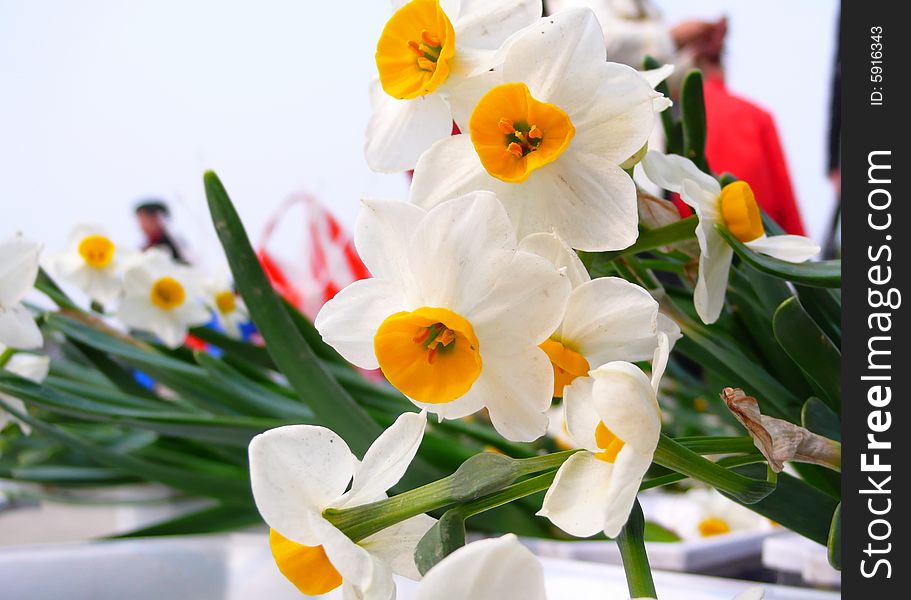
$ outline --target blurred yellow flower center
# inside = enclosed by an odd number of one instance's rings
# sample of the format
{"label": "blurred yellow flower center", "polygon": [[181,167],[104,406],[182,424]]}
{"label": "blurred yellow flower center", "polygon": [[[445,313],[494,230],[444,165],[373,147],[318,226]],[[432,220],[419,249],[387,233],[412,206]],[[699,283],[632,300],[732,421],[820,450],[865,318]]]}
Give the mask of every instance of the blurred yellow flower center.
{"label": "blurred yellow flower center", "polygon": [[273,556],[281,573],[297,587],[305,595],[322,595],[342,585],[342,577],[329,560],[323,546],[305,546],[289,540],[274,530],[270,530],[269,542]]}
{"label": "blurred yellow flower center", "polygon": [[215,296],[215,302],[218,309],[222,314],[227,314],[233,312],[236,307],[236,297],[233,291],[229,290],[226,290],[219,293]]}
{"label": "blurred yellow flower center", "polygon": [[87,236],[81,240],[78,246],[78,251],[85,263],[94,268],[101,269],[110,265],[113,260],[115,252],[115,246],[106,236],[95,234]]}
{"label": "blurred yellow flower center", "polygon": [[760,211],[753,192],[749,185],[742,181],[737,181],[726,186],[722,189],[719,203],[725,226],[740,242],[749,242],[762,236],[764,232]]}
{"label": "blurred yellow flower center", "polygon": [[150,298],[153,304],[164,310],[172,310],[181,306],[185,300],[185,291],[183,285],[174,278],[166,276],[158,279],[153,283],[150,293]]}
{"label": "blurred yellow flower center", "polygon": [[557,159],[569,145],[575,133],[575,129],[567,114],[556,106],[535,100],[524,83],[508,83],[494,87],[483,96],[474,109],[469,121],[469,134],[482,164],[490,175],[508,183],[518,183],[526,180],[533,171]]}
{"label": "blurred yellow flower center", "polygon": [[410,398],[425,403],[445,403],[457,399],[468,391],[481,373],[482,363],[478,342],[471,325],[466,319],[445,308],[423,307],[411,312],[400,312],[385,318],[374,337],[374,350],[382,372],[390,383]]}
{"label": "blurred yellow flower center", "polygon": [[449,62],[455,54],[455,33],[450,21],[437,0],[412,0],[396,11],[385,25],[378,43],[375,57],[381,84],[386,93],[397,99],[413,99],[433,92],[447,79],[449,72]]}
{"label": "blurred yellow flower center", "polygon": [[553,397],[563,397],[564,387],[571,384],[575,378],[588,375],[590,367],[586,359],[579,353],[566,347],[563,343],[549,338],[539,346],[547,354],[552,364],[554,372],[554,386]]}
{"label": "blurred yellow flower center", "polygon": [[702,520],[698,525],[699,532],[702,537],[708,537],[716,535],[719,535],[731,532],[731,528],[725,520],[718,517],[710,517]]}
{"label": "blurred yellow flower center", "polygon": [[602,449],[602,452],[595,453],[595,457],[606,462],[613,463],[620,451],[624,447],[624,442],[618,437],[601,421],[596,428],[595,435],[595,440],[598,447]]}

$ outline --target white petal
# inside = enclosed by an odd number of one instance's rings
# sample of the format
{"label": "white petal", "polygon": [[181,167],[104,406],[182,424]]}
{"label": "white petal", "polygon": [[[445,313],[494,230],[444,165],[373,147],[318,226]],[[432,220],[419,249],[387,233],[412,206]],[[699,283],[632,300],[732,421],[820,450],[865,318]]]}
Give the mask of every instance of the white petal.
{"label": "white petal", "polygon": [[448,103],[438,94],[430,94],[410,100],[399,100],[388,95],[376,84],[371,92],[377,96],[373,103],[374,108],[366,133],[365,153],[368,165],[372,170],[387,173],[399,173],[413,168],[421,154],[435,142],[450,135],[452,131],[452,119]]}
{"label": "white petal", "polygon": [[548,421],[545,414],[552,401],[553,387],[553,369],[546,354],[537,347],[515,348],[512,353],[504,355],[487,355],[483,357],[484,362],[481,374],[465,397],[479,399],[487,406],[492,424],[502,436],[512,441],[523,442],[535,440],[546,432]]}
{"label": "white petal", "polygon": [[668,352],[673,349],[675,344],[682,336],[681,330],[678,324],[672,319],[663,313],[659,312],[657,320],[658,329],[659,333],[664,333],[668,339]]}
{"label": "white petal", "polygon": [[390,567],[377,557],[371,555],[368,550],[350,540],[346,535],[322,518],[318,518],[315,532],[330,562],[343,578],[342,588],[344,599],[355,598],[359,600],[393,600],[395,595],[395,586]]}
{"label": "white petal", "polygon": [[453,24],[459,48],[464,47],[492,50],[498,49],[509,36],[538,20],[542,14],[542,0],[461,0],[458,19]]}
{"label": "white petal", "polygon": [[592,404],[608,429],[624,442],[625,446],[630,446],[640,453],[650,455],[654,452],[660,433],[661,424],[660,413],[655,394],[650,379],[636,366],[628,362],[616,361],[602,366],[590,372],[595,381],[592,391]]}
{"label": "white petal", "polygon": [[411,201],[423,208],[428,209],[450,199],[479,190],[499,192],[511,185],[495,179],[486,172],[467,134],[459,134],[440,141],[435,144],[421,156],[415,168],[410,197]]}
{"label": "white petal", "polygon": [[698,281],[694,293],[694,304],[697,312],[704,323],[711,324],[717,320],[723,308],[730,266],[733,256],[733,251],[715,229],[718,218],[716,208],[710,206],[707,202],[706,192],[691,180],[685,180],[681,197],[685,200],[690,200],[699,221],[695,231],[700,248]]}
{"label": "white petal", "polygon": [[90,267],[86,268],[87,274],[82,289],[91,299],[100,303],[104,306],[109,306],[116,301],[121,292],[122,285],[114,266],[104,269],[94,269]]}
{"label": "white petal", "polygon": [[554,104],[568,113],[572,113],[574,108],[589,102],[594,98],[601,81],[601,69],[606,63],[606,48],[602,30],[593,12],[587,9],[570,9],[538,21],[519,34],[507,52],[502,69],[504,81],[525,82],[533,96],[540,101]]}
{"label": "white petal", "polygon": [[588,361],[590,366],[599,366],[608,362],[618,360],[638,361],[651,358],[656,346],[656,339],[658,304],[644,288],[613,276],[593,280],[573,290],[568,303],[561,332],[561,340],[580,352]]}
{"label": "white petal", "polygon": [[50,361],[49,357],[21,353],[13,355],[5,367],[5,369],[22,377],[37,383],[42,382],[47,376],[49,371]]}
{"label": "white petal", "polygon": [[642,165],[647,177],[657,186],[672,192],[681,193],[684,180],[689,179],[698,184],[702,189],[716,197],[720,195],[721,189],[719,184],[714,178],[698,169],[694,163],[687,158],[677,155],[666,155],[656,151],[650,150],[642,160]]}
{"label": "white petal", "polygon": [[630,246],[638,238],[638,223],[637,200],[635,185],[631,178],[615,164],[599,156],[575,151],[570,148],[556,161],[534,171],[524,184],[503,184],[510,187],[497,192],[517,230],[520,238],[538,232],[556,232],[571,247],[588,251],[618,250]]}
{"label": "white petal", "polygon": [[660,331],[657,336],[658,340],[658,344],[652,359],[652,371],[650,380],[656,396],[658,391],[661,379],[666,369],[670,350],[670,343],[667,335]]}
{"label": "white petal", "polygon": [[521,545],[515,535],[509,534],[500,538],[480,540],[458,549],[428,571],[418,589],[416,600],[546,600],[543,568],[537,559],[528,549]]}
{"label": "white petal", "polygon": [[673,74],[675,68],[673,64],[665,64],[658,68],[644,71],[640,73],[642,77],[646,79],[646,80],[653,89]]}
{"label": "white petal", "polygon": [[568,458],[559,469],[555,479],[546,493],[541,510],[537,514],[545,517],[562,530],[576,537],[587,537],[603,532],[606,513],[611,497],[611,482],[614,465],[596,458],[591,452],[579,451]]}
{"label": "white petal", "polygon": [[391,315],[406,309],[399,286],[392,282],[381,279],[363,279],[355,282],[343,289],[324,305],[316,317],[314,324],[325,342],[332,346],[347,360],[357,366],[367,369],[375,369],[379,367],[374,351],[374,337],[378,328],[385,319]]}
{"label": "white petal", "polygon": [[254,497],[258,510],[268,525],[292,541],[307,545],[319,545],[324,543],[320,534],[321,511],[342,495],[351,479],[355,460],[344,440],[329,429],[314,426],[296,425],[276,428],[254,437],[249,446],[250,478]]}
{"label": "white petal", "polygon": [[577,133],[572,142],[573,148],[579,151],[595,154],[620,165],[641,149],[647,142],[655,124],[654,93],[646,80],[635,70],[627,66],[614,63],[604,63],[600,70],[600,85],[593,100],[585,108],[571,115]]}
{"label": "white petal", "polygon": [[558,269],[564,269],[573,289],[592,279],[576,253],[555,233],[541,233],[529,234],[520,241],[517,249],[539,255],[546,259]]}
{"label": "white petal", "polygon": [[9,308],[19,303],[32,288],[38,273],[41,247],[39,243],[28,240],[20,235],[16,235],[0,243],[0,308]]}
{"label": "white petal", "polygon": [[611,478],[611,487],[604,525],[604,534],[612,538],[617,536],[628,520],[642,481],[651,463],[652,454],[641,454],[626,445],[617,456]]}
{"label": "white petal", "polygon": [[399,416],[394,423],[377,438],[367,451],[361,463],[356,467],[351,488],[336,506],[341,507],[349,507],[372,502],[384,497],[386,491],[397,484],[410,465],[422,441],[426,423],[425,413],[406,412]]}
{"label": "white petal", "polygon": [[419,580],[421,576],[415,564],[414,553],[418,543],[432,526],[436,523],[436,519],[427,515],[421,514],[391,526],[360,541],[359,545],[389,566],[393,572],[413,580]]}
{"label": "white petal", "polygon": [[[452,115],[452,119],[462,132],[467,132],[470,116],[478,102],[492,87],[502,83],[502,77],[500,72],[486,69],[470,76],[457,73],[451,73],[446,85],[446,95]],[[464,65],[461,70],[469,70],[475,66]],[[476,63],[481,59],[475,59]]]}
{"label": "white petal", "polygon": [[412,287],[413,283],[405,275],[409,270],[407,253],[409,240],[417,229],[420,222],[426,215],[426,211],[411,203],[396,201],[365,199],[356,222],[354,239],[357,252],[374,277],[400,282],[405,286]]}
{"label": "white petal", "polygon": [[[0,406],[0,432],[4,429],[8,423],[12,422],[16,424],[24,435],[31,435],[31,426],[6,411],[3,406]],[[15,411],[22,413],[27,413],[27,409],[24,402],[19,399],[0,392],[0,398]]]}
{"label": "white petal", "polygon": [[770,237],[764,236],[744,244],[752,250],[789,262],[796,263],[805,262],[820,252],[820,247],[807,237],[796,235],[779,235]]}
{"label": "white petal", "polygon": [[418,407],[436,415],[439,420],[454,419],[458,419],[473,414],[485,407],[485,398],[478,394],[472,394],[470,390],[466,394],[450,402],[434,404],[418,402],[412,399],[412,403]]}
{"label": "white petal", "polygon": [[16,304],[11,306],[0,305],[0,344],[19,349],[33,349],[41,347],[43,343],[43,337],[34,319],[28,309],[23,304]]}
{"label": "white petal", "polygon": [[578,377],[568,386],[564,388],[563,402],[565,411],[565,419],[568,432],[574,441],[577,447],[583,448],[592,452],[597,452],[601,450],[598,445],[595,436],[596,429],[601,420],[600,416],[594,408],[592,397],[594,382],[594,378],[587,377]]}
{"label": "white petal", "polygon": [[739,594],[732,600],[763,600],[764,596],[764,588],[760,587],[756,587],[745,591]]}
{"label": "white petal", "polygon": [[570,293],[570,284],[567,278],[544,258],[525,252],[517,252],[493,287],[487,294],[476,300],[476,304],[464,312],[463,316],[472,323],[483,359],[486,352],[508,353],[520,346],[535,347],[546,340],[560,324]]}
{"label": "white petal", "polygon": [[442,203],[429,210],[411,239],[408,252],[411,269],[419,295],[418,301],[425,306],[450,308],[461,315],[474,305],[478,298],[490,290],[513,259],[517,242],[512,226],[502,206],[495,196],[488,192],[475,192]]}

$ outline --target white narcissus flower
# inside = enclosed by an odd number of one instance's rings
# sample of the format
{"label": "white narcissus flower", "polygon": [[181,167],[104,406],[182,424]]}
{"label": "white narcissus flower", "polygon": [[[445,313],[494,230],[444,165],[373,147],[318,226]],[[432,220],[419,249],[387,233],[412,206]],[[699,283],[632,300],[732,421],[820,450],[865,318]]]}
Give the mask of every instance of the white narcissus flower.
{"label": "white narcissus flower", "polygon": [[42,335],[34,319],[22,301],[35,284],[39,269],[40,244],[26,239],[20,233],[0,243],[0,344],[20,349],[32,349],[40,347],[43,342]]}
{"label": "white narcissus flower", "polygon": [[554,397],[563,397],[564,387],[571,384],[577,377],[587,377],[592,367],[619,360],[636,361],[651,359],[657,347],[659,333],[664,326],[672,344],[680,337],[679,327],[666,317],[659,320],[658,304],[644,288],[617,277],[605,277],[592,280],[578,256],[555,234],[540,233],[528,236],[520,242],[519,249],[544,257],[557,267],[565,270],[573,288],[561,324],[541,346],[550,359],[554,370]]}
{"label": "white narcissus flower", "polygon": [[124,295],[116,314],[121,322],[134,329],[154,333],[167,347],[176,348],[182,344],[190,327],[205,324],[210,320],[210,312],[199,300],[199,296],[192,271],[186,267],[173,261],[170,256],[161,250],[150,249],[128,267],[123,277]]}
{"label": "white narcissus flower", "polygon": [[[37,383],[41,383],[47,377],[50,362],[48,357],[20,353],[12,356],[9,361],[3,368],[8,371]],[[27,435],[31,433],[31,426],[19,420],[0,408],[0,432],[11,421],[16,422],[22,432]],[[0,397],[15,410],[25,413],[26,407],[22,400],[6,394],[0,393]],[[7,349],[0,345],[0,355]]]}
{"label": "white narcissus flower", "polygon": [[237,338],[241,337],[241,325],[249,321],[249,313],[243,300],[237,294],[226,273],[221,273],[207,278],[203,285],[205,300],[214,313],[217,321],[227,335]]}
{"label": "white narcissus flower", "polygon": [[733,251],[716,229],[716,225],[723,225],[735,237],[752,250],[782,260],[795,263],[803,262],[819,253],[820,247],[804,236],[790,235],[767,236],[762,223],[760,209],[747,182],[737,181],[722,188],[715,178],[703,172],[689,159],[676,155],[666,155],[650,150],[642,160],[643,169],[650,180],[661,188],[680,194],[681,199],[693,209],[698,219],[696,234],[700,249],[698,281],[694,292],[694,305],[701,319],[707,324],[715,323],[722,310]]}
{"label": "white narcissus flower", "polygon": [[53,255],[49,258],[47,266],[52,275],[64,281],[72,283],[93,300],[105,306],[112,304],[119,296],[122,290],[121,273],[125,266],[123,250],[116,246],[100,227],[88,225],[80,225],[72,232],[70,249]]}
{"label": "white narcissus flower", "polygon": [[324,340],[355,365],[367,369],[381,368],[388,381],[419,406],[448,419],[464,417],[486,407],[494,426],[506,439],[529,442],[543,435],[547,426],[545,412],[552,402],[553,374],[547,355],[539,347],[559,325],[571,287],[566,277],[544,258],[519,250],[511,223],[498,199],[490,192],[477,192],[439,204],[429,211],[405,202],[367,201],[358,219],[354,238],[357,250],[374,277],[351,284],[327,303],[314,321]]}
{"label": "white narcissus flower", "polygon": [[642,480],[650,465],[660,435],[661,419],[656,392],[667,361],[667,338],[661,333],[653,361],[651,381],[635,364],[617,361],[608,363],[590,372],[588,377],[579,378],[564,390],[567,427],[577,446],[585,449],[572,455],[560,468],[546,495],[539,514],[570,535],[588,537],[601,532],[612,538],[617,536],[628,519]]}
{"label": "white narcissus flower", "polygon": [[472,108],[467,131],[438,142],[422,155],[415,169],[411,199],[416,204],[427,208],[454,196],[476,190],[492,190],[501,199],[520,237],[543,231],[555,231],[573,248],[590,251],[617,250],[630,246],[638,236],[637,196],[634,182],[619,166],[644,147],[655,122],[653,102],[657,94],[639,73],[627,66],[606,62],[604,40],[595,16],[590,10],[569,10],[544,19],[514,35],[505,47],[502,64],[483,80],[491,87]]}
{"label": "white narcissus flower", "polygon": [[413,556],[417,543],[435,522],[430,516],[422,515],[405,520],[355,543],[344,533],[323,517],[323,511],[329,508],[349,508],[374,502],[386,497],[386,491],[401,479],[414,457],[422,440],[426,419],[424,413],[404,413],[368,449],[362,461],[358,462],[342,438],[327,428],[306,425],[284,426],[256,436],[249,445],[250,472],[253,494],[258,509],[270,529],[270,545],[280,571],[306,595],[320,595],[342,586],[346,596],[366,600],[390,600],[395,594],[393,572],[416,580],[420,578]]}
{"label": "white narcissus flower", "polygon": [[419,586],[416,596],[417,600],[546,600],[543,566],[537,558],[510,533],[499,538],[479,540],[457,549],[429,570]]}
{"label": "white narcissus flower", "polygon": [[409,2],[394,0],[395,12],[386,24],[377,45],[376,58],[379,80],[371,88],[373,115],[368,126],[365,152],[370,169],[385,172],[400,172],[414,168],[419,156],[435,142],[450,135],[454,118],[449,101],[450,94],[474,97],[478,88],[477,75],[484,77],[502,44],[510,35],[535,22],[542,14],[542,0],[413,0]]}

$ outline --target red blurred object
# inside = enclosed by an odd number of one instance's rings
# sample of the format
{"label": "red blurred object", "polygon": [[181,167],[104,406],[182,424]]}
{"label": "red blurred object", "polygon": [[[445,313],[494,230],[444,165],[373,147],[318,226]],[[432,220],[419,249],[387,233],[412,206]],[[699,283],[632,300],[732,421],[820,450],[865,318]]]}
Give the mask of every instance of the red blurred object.
{"label": "red blurred object", "polygon": [[[706,156],[711,169],[718,174],[728,172],[749,183],[759,204],[788,234],[806,235],[773,117],[766,111],[749,101],[731,94],[720,76],[706,78],[704,86],[707,126]],[[688,216],[692,211],[676,197],[675,201],[682,216]]]}

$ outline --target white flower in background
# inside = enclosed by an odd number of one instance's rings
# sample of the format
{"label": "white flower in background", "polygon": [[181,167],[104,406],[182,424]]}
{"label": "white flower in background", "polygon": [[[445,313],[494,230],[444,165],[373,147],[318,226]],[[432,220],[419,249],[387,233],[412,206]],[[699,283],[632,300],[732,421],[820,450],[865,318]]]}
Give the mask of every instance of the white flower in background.
{"label": "white flower in background", "polygon": [[0,243],[0,344],[20,349],[31,349],[40,347],[43,342],[41,333],[34,319],[22,301],[35,284],[39,269],[39,257],[41,250],[41,245],[26,239],[22,235],[18,234]]}
{"label": "white flower in background", "polygon": [[627,66],[606,62],[603,36],[592,11],[569,10],[544,19],[514,35],[503,54],[503,65],[483,80],[491,82],[488,90],[473,107],[467,132],[436,142],[417,162],[412,189],[412,202],[429,208],[449,198],[475,190],[492,190],[501,199],[520,237],[543,231],[556,231],[572,248],[593,251],[622,249],[632,244],[639,234],[635,183],[619,166],[644,147],[655,122],[653,101],[657,94],[639,73]]}
{"label": "white flower in background", "polygon": [[537,558],[510,533],[499,538],[479,540],[457,549],[429,570],[418,588],[416,596],[417,600],[546,600],[543,566]]}
{"label": "white flower in background", "polygon": [[167,347],[176,348],[182,344],[190,327],[205,324],[210,320],[210,312],[199,300],[199,296],[192,271],[186,267],[175,263],[168,254],[160,250],[152,249],[147,251],[127,268],[123,279],[124,295],[116,314],[120,321],[131,328],[155,334]]}
{"label": "white flower in background", "polygon": [[737,181],[722,188],[715,178],[701,171],[689,159],[676,155],[666,155],[649,150],[642,162],[645,173],[651,181],[660,187],[679,194],[683,201],[693,209],[698,219],[696,234],[700,249],[698,281],[694,293],[694,305],[701,319],[709,325],[717,320],[723,307],[733,250],[715,229],[715,225],[723,225],[739,240],[752,250],[782,260],[795,263],[804,262],[819,252],[821,248],[808,238],[795,235],[766,236],[762,223],[760,210],[750,187],[746,182]]}
{"label": "white flower in background", "polygon": [[[12,356],[3,368],[6,370],[36,383],[40,383],[47,377],[50,362],[48,357],[29,354],[18,353]],[[22,432],[27,435],[31,433],[31,427],[0,408],[0,430],[1,432],[10,421],[16,422]],[[15,410],[23,413],[27,410],[23,401],[7,394],[0,393],[0,398]],[[0,345],[0,355],[7,349]]]}
{"label": "white flower in background", "polygon": [[546,354],[539,347],[559,325],[570,289],[568,279],[542,257],[517,250],[518,243],[506,213],[492,193],[478,192],[442,203],[428,211],[407,202],[367,201],[358,219],[355,236],[357,250],[374,277],[351,284],[327,303],[314,321],[324,340],[355,365],[367,369],[381,368],[388,381],[421,407],[448,419],[464,417],[486,407],[494,426],[506,439],[528,442],[543,435],[548,424],[544,413],[552,402],[553,373]]}
{"label": "white flower in background", "polygon": [[658,304],[644,288],[617,277],[605,277],[592,280],[578,256],[555,234],[538,233],[528,236],[520,242],[519,249],[539,255],[566,272],[573,288],[568,301],[562,322],[541,347],[548,354],[554,370],[554,397],[562,397],[564,388],[578,377],[587,377],[592,367],[619,360],[632,361],[649,360],[657,349],[659,332],[664,326],[672,344],[680,337],[679,327],[665,316],[659,321]]}
{"label": "white flower in background", "polygon": [[222,273],[208,277],[203,285],[205,300],[214,313],[217,321],[227,335],[237,338],[241,337],[241,326],[249,321],[249,313],[242,299],[235,291],[227,273]]}
{"label": "white flower in background", "polygon": [[771,531],[775,527],[771,521],[747,508],[725,497],[713,488],[692,488],[683,494],[660,493],[652,494],[642,499],[643,507],[647,520],[655,523],[675,533],[683,540],[688,541],[736,532],[762,532]]}
{"label": "white flower in background", "polygon": [[384,172],[400,172],[414,168],[419,156],[435,142],[451,135],[453,116],[448,99],[451,94],[467,94],[473,97],[477,84],[472,76],[487,72],[498,48],[511,34],[535,22],[542,14],[542,0],[415,0],[405,2],[393,1],[395,12],[386,24],[377,45],[376,58],[379,80],[370,90],[374,112],[367,129],[366,158],[371,169]]}
{"label": "white flower in background", "polygon": [[[764,596],[764,588],[758,587],[751,588],[737,595],[733,600],[763,600]],[[632,599],[633,600],[654,600],[656,599],[643,597]]]}
{"label": "white flower in background", "polygon": [[116,246],[100,227],[82,225],[75,228],[71,236],[71,246],[69,250],[52,255],[48,260],[48,269],[54,277],[73,284],[93,300],[104,306],[110,306],[119,296],[122,289],[121,274],[125,266],[123,250]]}
{"label": "white flower in background", "polygon": [[386,497],[386,491],[401,479],[414,457],[422,440],[426,419],[425,414],[405,413],[368,448],[363,460],[358,462],[342,438],[327,428],[305,425],[279,427],[256,436],[248,446],[252,488],[257,508],[270,528],[270,545],[280,571],[305,594],[319,596],[342,585],[346,598],[353,597],[365,600],[389,600],[395,596],[394,573],[416,580],[420,578],[413,556],[416,544],[436,520],[420,514],[355,543],[321,515],[326,508],[348,508],[374,502]]}
{"label": "white flower in background", "polygon": [[658,385],[666,364],[668,348],[666,336],[662,334],[653,360],[651,381],[637,366],[627,362],[611,362],[591,371],[589,377],[577,378],[564,392],[568,430],[578,446],[585,449],[572,455],[560,468],[553,483],[547,492],[539,514],[570,535],[588,537],[603,531],[610,538],[616,537],[628,519],[642,480],[650,465],[660,435],[661,417],[656,395]]}

